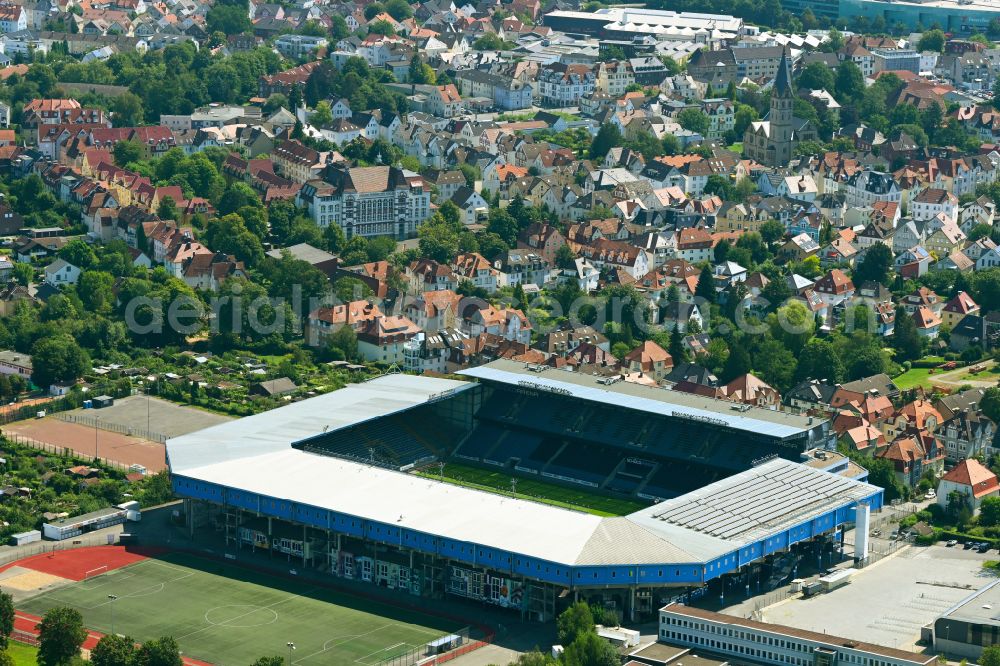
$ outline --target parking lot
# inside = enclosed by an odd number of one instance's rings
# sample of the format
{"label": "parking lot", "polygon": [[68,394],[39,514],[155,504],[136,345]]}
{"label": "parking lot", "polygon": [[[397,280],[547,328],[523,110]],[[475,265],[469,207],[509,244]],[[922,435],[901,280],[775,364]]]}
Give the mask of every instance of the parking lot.
{"label": "parking lot", "polygon": [[984,560],[1000,560],[1000,555],[995,550],[985,553],[941,544],[929,547],[910,546],[857,572],[849,584],[833,591],[806,599],[796,597],[764,609],[761,616],[764,621],[841,636],[907,650],[920,649],[915,643],[919,640],[921,627],[929,623],[948,608],[991,580],[993,576],[982,569]]}

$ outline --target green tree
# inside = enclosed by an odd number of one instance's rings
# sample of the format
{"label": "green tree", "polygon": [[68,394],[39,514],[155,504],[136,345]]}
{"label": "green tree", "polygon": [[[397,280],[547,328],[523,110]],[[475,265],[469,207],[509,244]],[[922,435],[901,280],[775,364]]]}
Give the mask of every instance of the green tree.
{"label": "green tree", "polygon": [[114,98],[110,106],[115,127],[133,127],[141,124],[144,118],[144,113],[142,99],[138,96],[131,92],[126,91]]}
{"label": "green tree", "polygon": [[864,82],[864,77],[859,67],[853,61],[846,60],[837,66],[834,94],[839,102],[843,103],[848,102],[860,96],[865,89]]}
{"label": "green tree", "polygon": [[162,637],[147,642],[142,645],[137,654],[137,662],[143,666],[183,666],[178,643],[173,637]]}
{"label": "green tree", "polygon": [[358,356],[358,345],[356,333],[351,326],[342,326],[326,339],[326,348],[331,360],[346,360],[350,361],[357,360]]}
{"label": "green tree", "polygon": [[1000,423],[1000,388],[994,387],[989,387],[984,392],[984,394],[980,401],[980,409],[982,413],[995,423]]}
{"label": "green tree", "polygon": [[143,157],[143,149],[141,144],[133,140],[127,140],[116,143],[113,149],[113,155],[116,166],[123,167],[129,164],[139,162]]}
{"label": "green tree", "polygon": [[91,652],[91,663],[95,666],[136,666],[136,647],[134,639],[128,636],[105,634]]}
{"label": "green tree", "polygon": [[906,312],[902,305],[898,305],[895,310],[894,332],[892,338],[893,347],[897,350],[897,360],[914,360],[922,356],[922,346],[915,322],[910,314]]}
{"label": "green tree", "polygon": [[83,620],[81,615],[77,610],[64,607],[57,607],[47,611],[38,625],[39,639],[38,662],[40,666],[62,666],[71,664],[79,655],[81,646],[86,638],[87,632],[83,625]]}
{"label": "green tree", "polygon": [[719,378],[722,382],[727,383],[750,372],[751,368],[751,361],[750,356],[744,344],[735,344],[731,346],[729,355]]}
{"label": "green tree", "polygon": [[843,363],[832,344],[827,340],[814,337],[807,342],[798,356],[798,363],[796,369],[796,379],[800,381],[808,379],[816,379],[825,380],[832,384],[844,382],[845,371]]}
{"label": "green tree", "polygon": [[82,270],[86,270],[97,264],[97,256],[92,246],[88,243],[80,238],[76,238],[67,243],[58,253],[58,257]]}
{"label": "green tree", "polygon": [[413,15],[413,11],[410,5],[404,0],[385,0],[384,4],[387,12],[397,21],[403,21],[412,17]]}
{"label": "green tree", "polygon": [[889,284],[890,271],[893,265],[893,254],[891,249],[883,243],[877,243],[867,249],[864,257],[855,269],[853,276],[854,283],[858,286],[869,280],[883,285]]}
{"label": "green tree", "polygon": [[676,323],[671,330],[669,341],[668,352],[672,358],[674,365],[678,365],[686,360],[687,353],[686,348],[683,342],[683,336],[679,329],[679,327]]}
{"label": "green tree", "polygon": [[716,300],[715,280],[712,270],[709,266],[705,266],[700,273],[695,292],[695,296],[702,299],[708,303],[714,303]]}
{"label": "green tree", "polygon": [[247,10],[238,6],[217,3],[207,11],[206,20],[209,32],[221,32],[227,35],[234,35],[246,32],[250,29],[251,25]]}
{"label": "green tree", "polygon": [[575,261],[576,257],[573,251],[568,244],[564,244],[557,249],[555,257],[555,262],[557,267],[563,269],[571,269],[575,268]]}
{"label": "green tree", "polygon": [[12,596],[5,592],[0,592],[0,649],[6,650],[9,642],[9,638],[14,628],[15,611]]}
{"label": "green tree", "polygon": [[991,527],[1000,525],[1000,497],[993,496],[984,498],[980,505],[979,525],[986,527]]}
{"label": "green tree", "polygon": [[323,100],[318,102],[310,117],[310,122],[313,126],[322,127],[332,124],[333,120],[332,111],[329,102]]}
{"label": "green tree", "polygon": [[472,45],[472,49],[479,51],[499,51],[504,49],[506,45],[502,39],[495,33],[487,33],[475,40]]}
{"label": "green tree", "polygon": [[75,381],[91,368],[90,357],[69,334],[62,334],[51,337],[42,338],[35,343],[31,350],[33,371],[31,377],[33,383],[40,388],[47,388],[54,383]]}
{"label": "green tree", "polygon": [[209,248],[215,251],[233,255],[248,266],[252,267],[257,265],[263,257],[263,247],[259,238],[247,228],[242,218],[235,214],[228,214],[220,218],[214,218],[209,222],[204,235],[204,241]]}
{"label": "green tree", "polygon": [[798,87],[813,90],[826,90],[832,92],[835,87],[835,79],[834,72],[826,65],[818,61],[808,64],[799,76],[797,81]]}
{"label": "green tree", "polygon": [[594,620],[590,607],[586,602],[578,601],[561,613],[557,618],[557,630],[558,642],[565,646],[573,643],[577,637],[594,631]]}
{"label": "green tree", "polygon": [[994,645],[984,647],[982,654],[977,663],[981,666],[1000,666],[1000,646]]}
{"label": "green tree", "polygon": [[686,108],[678,113],[676,117],[677,122],[685,129],[689,131],[695,132],[704,136],[708,132],[710,125],[710,121],[707,115],[699,109],[695,108]]}
{"label": "green tree", "polygon": [[82,273],[77,286],[77,292],[88,311],[104,315],[110,314],[115,304],[115,296],[114,292],[115,276],[105,271],[90,270]]}
{"label": "green tree", "polygon": [[784,237],[786,230],[784,225],[777,220],[769,219],[762,224],[759,230],[761,237],[768,246],[772,246]]}
{"label": "green tree", "polygon": [[279,656],[267,656],[257,659],[251,666],[284,666],[285,661],[283,657]]}
{"label": "green tree", "polygon": [[609,123],[603,123],[591,144],[589,151],[589,155],[591,159],[603,159],[612,148],[622,143],[622,136],[616,125]]}
{"label": "green tree", "polygon": [[923,33],[917,43],[917,51],[924,52],[930,51],[939,53],[943,51],[944,45],[946,40],[944,32],[939,29],[933,29]]}
{"label": "green tree", "polygon": [[172,220],[177,221],[179,218],[179,211],[175,200],[171,196],[167,195],[161,199],[157,209],[157,216],[163,220]]}
{"label": "green tree", "polygon": [[615,648],[607,641],[601,638],[593,631],[578,635],[574,641],[566,647],[563,657],[563,665],[568,666],[619,666],[621,660]]}

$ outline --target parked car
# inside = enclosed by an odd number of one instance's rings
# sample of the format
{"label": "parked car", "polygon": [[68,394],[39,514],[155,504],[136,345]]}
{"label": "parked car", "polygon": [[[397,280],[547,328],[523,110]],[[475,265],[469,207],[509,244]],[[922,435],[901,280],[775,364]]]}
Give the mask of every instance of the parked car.
{"label": "parked car", "polygon": [[953,539],[951,540],[950,540],[946,543],[946,547],[953,547],[958,544],[957,540]]}
{"label": "parked car", "polygon": [[968,542],[968,541],[963,543],[963,548],[964,550],[968,550],[972,548],[974,544],[972,543],[974,542]]}
{"label": "parked car", "polygon": [[988,552],[990,548],[990,544],[985,542],[979,544],[978,549],[977,549],[979,553],[984,553]]}
{"label": "parked car", "polygon": [[936,499],[936,492],[932,490],[927,492],[924,496],[925,501],[926,500],[932,500]]}

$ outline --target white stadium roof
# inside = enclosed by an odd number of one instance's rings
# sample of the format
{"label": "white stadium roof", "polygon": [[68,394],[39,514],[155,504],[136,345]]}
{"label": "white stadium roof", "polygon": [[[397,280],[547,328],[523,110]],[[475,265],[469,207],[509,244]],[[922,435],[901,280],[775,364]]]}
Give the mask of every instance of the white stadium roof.
{"label": "white stadium roof", "polygon": [[607,378],[559,369],[546,369],[540,372],[533,371],[524,363],[503,359],[485,365],[460,371],[460,375],[520,386],[533,385],[541,390],[564,391],[580,399],[668,416],[709,419],[731,428],[781,438],[797,435],[807,431],[820,422],[809,418],[679,391],[675,391],[628,382],[600,383]]}
{"label": "white stadium roof", "polygon": [[622,517],[606,518],[463,487],[293,448],[292,443],[323,432],[419,405],[446,393],[472,387],[467,382],[402,375],[389,375],[263,413],[168,440],[168,457],[172,474],[292,502],[567,565],[701,563],[732,552],[744,545],[880,491],[876,487],[784,460],[773,460],[692,493]]}

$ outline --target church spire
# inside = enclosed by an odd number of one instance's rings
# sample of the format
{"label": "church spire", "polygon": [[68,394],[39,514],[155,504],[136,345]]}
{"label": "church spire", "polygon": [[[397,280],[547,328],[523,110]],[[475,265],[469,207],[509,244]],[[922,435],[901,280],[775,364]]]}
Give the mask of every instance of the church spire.
{"label": "church spire", "polygon": [[791,58],[787,45],[783,48],[781,60],[780,60],[776,77],[774,82],[772,94],[783,97],[791,97],[793,94],[792,87]]}

